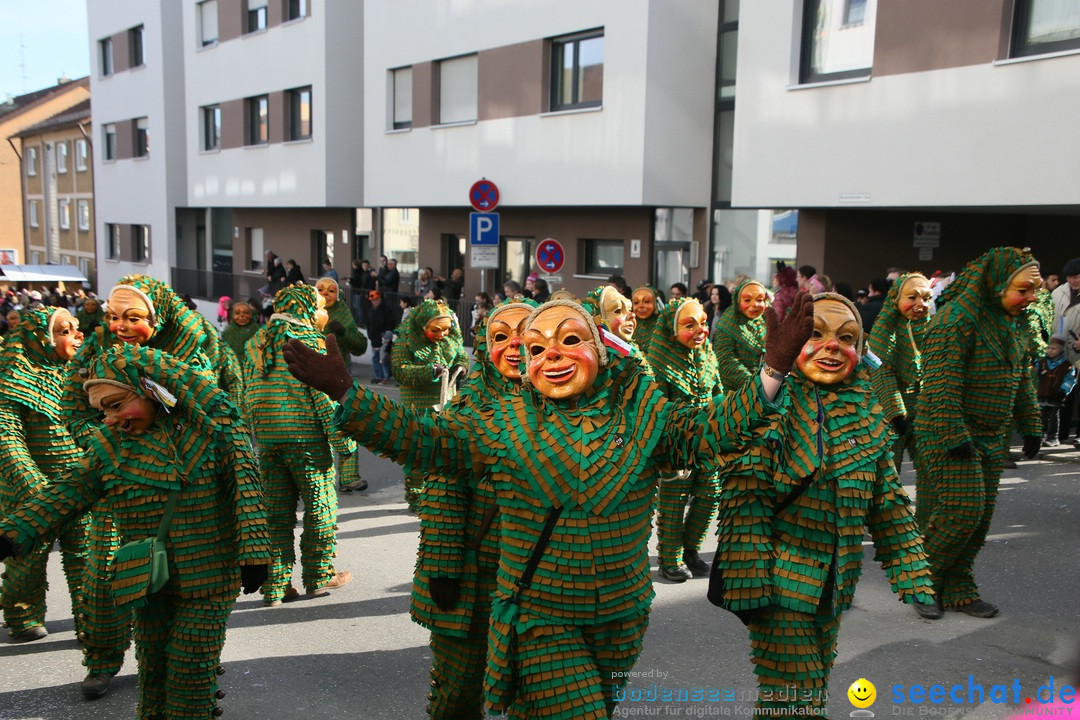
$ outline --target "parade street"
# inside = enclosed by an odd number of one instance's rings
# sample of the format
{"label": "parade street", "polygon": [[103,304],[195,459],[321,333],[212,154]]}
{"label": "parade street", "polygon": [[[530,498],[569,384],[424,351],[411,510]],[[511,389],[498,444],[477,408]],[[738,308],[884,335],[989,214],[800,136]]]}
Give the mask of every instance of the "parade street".
{"label": "parade street", "polygon": [[[879,566],[867,556],[854,607],[843,616],[828,708],[830,717],[848,717],[854,709],[847,698],[847,687],[861,677],[876,685],[877,699],[869,709],[877,717],[969,714],[976,718],[1005,717],[1019,710],[991,700],[1017,701],[1034,714],[1040,687],[1053,685],[1055,696],[1076,680],[1072,660],[1080,642],[1075,601],[1080,593],[1080,534],[1076,532],[1080,495],[1080,452],[1071,446],[1045,450],[1036,461],[1020,461],[1018,470],[1006,470],[987,546],[979,556],[975,571],[983,597],[1001,606],[1000,616],[987,620],[950,612],[940,621],[926,621],[895,599]],[[230,618],[220,686],[228,694],[220,703],[225,718],[278,720],[318,718],[424,718],[430,658],[426,631],[409,621],[409,594],[418,536],[418,520],[406,512],[400,467],[362,451],[363,472],[372,487],[364,493],[343,494],[340,500],[337,567],[353,571],[354,582],[325,596],[264,609],[260,595],[241,596]],[[614,716],[716,717],[749,715],[755,690],[746,631],[735,617],[705,601],[706,578],[678,584],[659,580],[644,649]],[[27,644],[10,644],[5,631],[0,649],[0,719],[84,720],[133,717],[137,691],[133,649],[105,698],[84,702],[78,687],[84,675],[57,552],[49,559],[48,638]],[[914,494],[912,467],[905,461],[902,480]],[[396,399],[397,387],[379,388]],[[713,542],[702,555],[711,560]],[[863,547],[873,553],[868,536]]]}

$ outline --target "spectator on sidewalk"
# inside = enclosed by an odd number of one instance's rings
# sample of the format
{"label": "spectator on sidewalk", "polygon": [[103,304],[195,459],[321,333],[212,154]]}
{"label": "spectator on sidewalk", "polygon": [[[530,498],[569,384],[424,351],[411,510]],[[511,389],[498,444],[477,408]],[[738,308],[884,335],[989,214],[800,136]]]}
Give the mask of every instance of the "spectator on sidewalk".
{"label": "spectator on sidewalk", "polygon": [[322,261],[323,270],[320,277],[327,277],[333,279],[336,283],[340,283],[339,275],[332,263],[329,259]]}

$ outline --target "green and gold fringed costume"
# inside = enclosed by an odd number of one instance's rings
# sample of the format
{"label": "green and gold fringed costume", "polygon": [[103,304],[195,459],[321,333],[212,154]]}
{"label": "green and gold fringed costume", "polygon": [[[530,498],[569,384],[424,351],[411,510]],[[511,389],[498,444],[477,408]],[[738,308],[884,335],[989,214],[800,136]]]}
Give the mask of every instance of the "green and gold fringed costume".
{"label": "green and gold fringed costume", "polygon": [[[55,307],[22,311],[20,325],[7,335],[0,357],[5,376],[0,386],[0,497],[0,515],[7,515],[77,461],[80,451],[62,421],[62,385],[65,362],[58,357],[52,345],[52,323],[56,314]],[[17,640],[33,628],[44,627],[46,608],[46,565],[54,540],[60,539],[62,563],[72,601],[72,609],[77,633],[82,629],[82,587],[86,557],[86,516],[81,514],[39,540],[22,556],[7,560],[0,591],[0,607],[12,638]]]}
{"label": "green and gold fringed costume", "polygon": [[[604,320],[602,306],[602,297],[609,289],[613,291],[618,292],[612,285],[601,285],[592,290],[580,301],[580,305],[591,315],[593,321],[597,327],[601,328],[618,341],[625,343],[625,339],[616,333],[609,323]],[[652,374],[653,372],[646,355],[646,345],[640,341],[635,327],[634,335],[629,343],[629,356],[635,360],[646,373]],[[652,341],[650,336],[647,341]]]}
{"label": "green and gold fringed costume", "polygon": [[281,602],[290,586],[295,561],[294,534],[298,496],[303,501],[304,515],[301,539],[301,580],[306,591],[313,592],[335,576],[337,493],[335,486],[332,449],[343,455],[355,454],[356,444],[332,430],[334,404],[323,394],[312,390],[290,376],[281,354],[284,343],[295,337],[314,349],[324,350],[323,334],[313,326],[317,302],[315,287],[298,284],[284,288],[275,295],[272,319],[248,342],[245,373],[251,422],[258,444],[272,553],[268,579],[262,589],[266,604]]}
{"label": "green and gold fringed costume", "polygon": [[739,387],[751,380],[758,370],[764,353],[765,325],[765,314],[753,319],[747,317],[739,308],[739,298],[746,285],[755,284],[765,289],[759,281],[747,279],[738,285],[732,295],[732,302],[719,317],[712,340],[713,346],[719,366],[720,378],[725,388],[730,391]]}
{"label": "green and gold fringed costume", "polygon": [[[398,328],[391,356],[393,375],[399,383],[402,403],[408,407],[430,410],[440,402],[440,379],[435,373],[435,367],[469,366],[456,316],[444,302],[429,299],[416,306]],[[424,466],[405,466],[405,494],[410,510],[418,513],[426,470]],[[425,336],[424,328],[432,319],[448,316],[454,322],[449,336],[438,342],[432,342]]]}
{"label": "green and gold fringed costume", "polygon": [[144,382],[151,379],[176,400],[169,412],[159,399],[156,422],[141,434],[125,434],[104,426],[87,438],[88,451],[77,464],[0,523],[0,532],[24,552],[75,514],[100,501],[104,503],[125,542],[155,537],[170,492],[178,494],[167,538],[170,580],[134,612],[139,674],[138,719],[209,718],[215,706],[216,671],[225,636],[226,621],[240,587],[243,566],[263,565],[270,558],[257,469],[244,423],[216,383],[160,351],[125,344],[111,349],[95,360],[90,373],[91,381],[104,382],[147,398],[161,398]]}
{"label": "green and gold fringed costume", "polygon": [[1054,327],[1055,307],[1052,295],[1044,286],[1037,291],[1035,301],[1021,317],[1022,326],[1026,329],[1027,342],[1025,348],[1028,361],[1032,364],[1037,360],[1044,357],[1050,338],[1054,333]]}
{"label": "green and gold fringed costume", "polygon": [[936,591],[944,608],[956,608],[980,599],[972,568],[976,557],[985,540],[994,510],[1001,472],[1008,455],[1012,427],[1025,437],[1042,437],[1041,417],[1026,353],[1027,336],[1001,306],[1002,294],[1016,273],[1036,263],[1029,252],[1011,247],[997,247],[969,263],[938,299],[938,310],[929,323],[922,348],[923,364],[922,390],[914,428],[920,449],[916,468],[920,483],[916,500],[927,520],[922,527]]}
{"label": "green and gold fringed costume", "polygon": [[[202,315],[189,309],[175,292],[165,283],[142,274],[123,277],[111,291],[122,285],[137,290],[148,304],[153,331],[145,346],[166,352],[171,357],[215,383],[228,394],[228,399],[242,409],[242,379],[238,373],[233,356],[219,339],[216,330]],[[89,675],[112,675],[119,671],[131,639],[131,613],[116,606],[112,601],[111,580],[113,555],[120,542],[116,527],[103,503],[97,503],[90,510],[87,565],[84,581],[84,614],[82,640],[85,665]],[[84,378],[80,370],[87,370],[112,347],[123,343],[104,323],[87,336],[76,358],[70,365],[64,393],[65,421],[80,447],[102,424],[101,412],[90,406],[82,386]]]}
{"label": "green and gold fringed costume", "polygon": [[[673,569],[683,565],[683,554],[696,557],[716,512],[718,502],[719,484],[716,473],[703,471],[698,468],[679,468],[677,473],[663,473],[658,494],[657,530],[659,563],[661,568]],[[717,359],[708,340],[700,348],[690,349],[680,343],[676,336],[676,321],[679,311],[688,300],[679,297],[664,305],[646,355],[657,383],[668,398],[691,407],[702,407],[712,398],[724,392],[717,366]],[[688,497],[691,503],[688,513],[686,509]]]}
{"label": "green and gold fringed costume", "polygon": [[[413,583],[411,619],[431,631],[432,664],[428,714],[435,720],[472,719],[482,716],[488,621],[499,556],[499,524],[493,480],[487,473],[457,480],[434,472],[427,477],[420,510],[420,543]],[[476,328],[475,369],[455,399],[442,411],[482,429],[491,428],[495,407],[520,393],[520,383],[502,376],[488,355],[488,329],[501,313],[516,309],[530,311],[538,305],[533,300],[514,298],[496,306]],[[434,577],[439,582],[456,581],[460,593],[454,607],[441,610],[431,597],[430,583]]]}
{"label": "green and gold fringed costume", "polygon": [[656,310],[653,315],[646,318],[636,318],[636,328],[634,334],[634,340],[640,349],[647,354],[649,344],[654,333],[662,306],[663,304],[657,289],[648,285],[643,285],[634,290],[635,295],[639,290],[645,290],[651,293]]}
{"label": "green and gold fringed costume", "polygon": [[[347,303],[339,299],[332,305],[327,305],[328,320],[323,334],[329,334],[335,323],[341,326],[341,330],[335,335],[340,353],[347,368],[351,367],[352,355],[362,356],[367,350],[368,344],[366,336],[357,327],[354,317]],[[345,456],[341,456],[340,481],[343,486],[361,479],[357,451]],[[340,292],[337,284],[332,278],[324,277],[318,280],[317,288],[327,284],[333,285],[336,294]]]}
{"label": "green and gold fringed costume", "polygon": [[[834,385],[816,385],[794,367],[786,382],[785,415],[764,431],[748,452],[727,464],[723,471],[716,566],[725,580],[724,605],[748,623],[754,668],[759,684],[758,708],[802,708],[791,714],[822,714],[827,696],[829,675],[835,656],[840,614],[851,606],[861,569],[863,537],[867,528],[872,536],[876,558],[902,602],[933,602],[929,573],[910,502],[899,481],[890,452],[891,438],[872,390],[866,367],[861,362],[847,379]],[[806,488],[774,518],[774,507],[804,484]],[[837,294],[818,294],[814,298],[843,301],[858,322],[859,316],[851,303]]]}
{"label": "green and gold fringed costume", "polygon": [[242,368],[246,355],[245,345],[258,331],[261,328],[254,318],[247,325],[241,326],[231,321],[222,332],[221,336],[221,340],[231,348],[241,368]]}
{"label": "green and gold fringed costume", "polygon": [[[466,477],[491,472],[500,513],[500,557],[489,632],[485,691],[490,712],[512,711],[531,717],[576,719],[607,718],[615,708],[615,693],[640,652],[653,592],[649,574],[648,544],[658,462],[681,467],[707,464],[717,449],[730,451],[749,440],[752,429],[766,421],[773,407],[765,402],[760,381],[718,403],[691,409],[669,401],[636,360],[608,355],[588,312],[575,303],[558,299],[541,306],[524,321],[526,330],[539,313],[558,303],[573,307],[590,326],[601,364],[594,385],[575,401],[551,401],[524,383],[520,394],[493,408],[490,426],[480,433],[472,421],[410,409],[355,384],[341,399],[340,425],[367,448],[400,462],[436,469],[449,476]],[[549,543],[537,556],[535,573],[530,584],[519,584],[547,526],[551,526]]]}
{"label": "green and gold fringed costume", "polygon": [[[905,282],[914,277],[924,277],[919,273],[907,273],[894,280],[866,341],[869,349],[881,362],[880,367],[870,370],[870,377],[877,399],[881,403],[886,423],[898,417],[904,418],[908,430],[894,441],[893,447],[894,461],[899,474],[904,451],[913,459],[918,451],[912,427],[923,373],[921,347],[930,315],[924,315],[921,319],[909,320],[901,312],[899,306],[900,292]],[[918,519],[921,525],[926,520],[920,515]]]}

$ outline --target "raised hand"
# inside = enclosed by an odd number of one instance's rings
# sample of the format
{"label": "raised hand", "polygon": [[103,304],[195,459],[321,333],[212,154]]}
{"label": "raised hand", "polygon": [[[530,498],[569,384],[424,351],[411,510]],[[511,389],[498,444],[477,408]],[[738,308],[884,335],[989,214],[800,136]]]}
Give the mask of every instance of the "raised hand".
{"label": "raised hand", "polygon": [[283,355],[289,371],[297,379],[315,389],[324,392],[333,400],[339,401],[353,384],[353,379],[342,359],[334,335],[327,335],[326,340],[326,355],[307,346],[296,338],[291,340],[283,347]]}
{"label": "raised hand", "polygon": [[765,309],[766,335],[764,364],[780,375],[787,374],[797,358],[799,353],[813,333],[814,322],[813,297],[805,291],[800,291],[796,295],[789,313],[783,320],[779,319],[774,309],[770,307]]}

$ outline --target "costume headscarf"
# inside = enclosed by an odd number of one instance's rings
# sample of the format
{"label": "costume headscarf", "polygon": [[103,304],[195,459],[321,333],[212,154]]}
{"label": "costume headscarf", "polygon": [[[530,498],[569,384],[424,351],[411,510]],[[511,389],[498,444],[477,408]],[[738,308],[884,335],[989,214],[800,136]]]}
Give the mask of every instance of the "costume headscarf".
{"label": "costume headscarf", "polygon": [[[261,329],[255,317],[255,309],[248,303],[236,302],[230,310],[230,323],[222,333],[221,338],[233,351],[241,362],[245,356],[244,345]],[[252,317],[248,324],[244,326],[237,325],[232,317],[237,306],[242,304],[251,308]]]}
{"label": "costume headscarf", "polygon": [[733,390],[743,385],[759,366],[765,350],[765,314],[753,319],[746,316],[739,308],[741,291],[750,284],[759,285],[767,294],[767,289],[761,282],[751,279],[745,279],[734,290],[731,303],[719,317],[712,341],[715,354],[719,364],[721,379],[728,390]]}
{"label": "costume headscarf", "polygon": [[311,347],[320,349],[324,347],[323,333],[315,328],[315,315],[318,308],[318,295],[314,286],[303,284],[286,286],[275,294],[273,305],[274,311],[269,320],[247,345],[248,355],[256,373],[262,376],[268,375],[285,343],[292,338],[299,339]]}
{"label": "costume headscarf", "polygon": [[901,387],[902,397],[884,397],[885,393],[879,388],[880,399],[885,407],[886,419],[910,414],[914,408],[906,406],[915,399],[914,385],[922,378],[922,340],[930,315],[926,315],[922,320],[911,321],[904,317],[899,307],[900,292],[907,281],[913,278],[926,278],[921,273],[913,272],[899,276],[892,284],[867,340],[868,347],[897,378]]}
{"label": "costume headscarf", "polygon": [[707,340],[701,347],[691,349],[679,342],[676,334],[679,311],[693,298],[676,298],[667,303],[659,314],[655,330],[646,355],[654,374],[658,380],[668,385],[672,396],[695,405],[702,405],[711,397],[723,393],[724,389],[720,378],[716,356]]}
{"label": "costume headscarf", "polygon": [[659,292],[655,287],[648,285],[644,285],[635,289],[632,293],[636,294],[640,290],[646,290],[652,294],[656,310],[652,316],[643,319],[636,317],[636,327],[634,335],[634,341],[642,351],[647,353],[649,343],[654,333],[660,313],[664,305],[660,297]]}
{"label": "costume headscarf", "polygon": [[63,374],[55,371],[66,363],[55,354],[52,336],[53,327],[58,317],[70,316],[65,312],[61,314],[56,307],[41,307],[22,311],[19,325],[7,334],[0,357],[0,366],[4,367],[5,379],[0,385],[0,396],[41,413],[59,423],[62,417],[61,402],[63,391]]}

